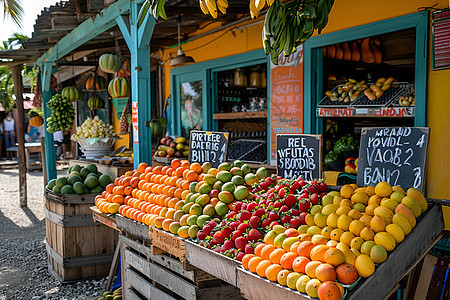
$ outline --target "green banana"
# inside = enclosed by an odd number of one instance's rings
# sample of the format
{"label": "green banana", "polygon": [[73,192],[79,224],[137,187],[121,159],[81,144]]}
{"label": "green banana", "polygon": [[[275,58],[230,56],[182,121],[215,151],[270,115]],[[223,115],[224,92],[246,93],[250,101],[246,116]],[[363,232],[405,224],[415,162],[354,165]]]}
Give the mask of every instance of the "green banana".
{"label": "green banana", "polygon": [[137,27],[139,28],[142,24],[145,18],[150,7],[150,1],[148,0],[146,0],[144,4],[142,6],[139,12],[138,17]]}

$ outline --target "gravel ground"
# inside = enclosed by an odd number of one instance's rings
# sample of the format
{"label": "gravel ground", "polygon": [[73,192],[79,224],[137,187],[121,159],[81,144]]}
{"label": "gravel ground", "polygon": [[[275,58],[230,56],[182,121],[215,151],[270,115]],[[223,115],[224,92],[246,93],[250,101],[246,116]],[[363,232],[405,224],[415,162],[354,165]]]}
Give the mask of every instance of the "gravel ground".
{"label": "gravel ground", "polygon": [[[43,179],[42,172],[33,171],[28,173],[27,177],[28,199],[28,207],[22,208],[19,204],[19,173],[17,169],[0,169],[0,300],[13,299],[56,299],[60,300],[79,299],[93,300],[98,299],[103,294],[106,283],[106,279],[82,281],[72,284],[62,284],[49,274],[47,268],[45,244],[45,222],[43,192]],[[59,175],[65,174],[66,170],[58,170]]]}

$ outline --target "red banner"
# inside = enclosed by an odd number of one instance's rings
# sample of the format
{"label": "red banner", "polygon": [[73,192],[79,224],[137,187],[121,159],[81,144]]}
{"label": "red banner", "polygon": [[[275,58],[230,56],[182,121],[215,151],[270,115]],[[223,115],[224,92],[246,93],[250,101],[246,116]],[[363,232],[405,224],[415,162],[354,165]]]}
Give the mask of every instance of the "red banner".
{"label": "red banner", "polygon": [[271,64],[271,77],[270,113],[271,135],[271,164],[275,164],[276,160],[276,134],[303,133],[303,103],[304,99],[303,90],[303,47],[299,46],[296,52],[292,53],[289,57],[285,57],[281,54],[278,58],[278,65]]}

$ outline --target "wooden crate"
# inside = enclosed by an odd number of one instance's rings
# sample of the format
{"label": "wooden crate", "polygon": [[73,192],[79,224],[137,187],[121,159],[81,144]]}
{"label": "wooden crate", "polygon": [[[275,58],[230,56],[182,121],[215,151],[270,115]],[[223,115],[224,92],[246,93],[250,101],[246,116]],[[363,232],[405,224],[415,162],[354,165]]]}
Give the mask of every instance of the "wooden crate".
{"label": "wooden crate", "polygon": [[[444,225],[441,206],[434,204],[417,224],[413,231],[396,248],[368,279],[362,280],[356,288],[348,293],[346,299],[350,300],[367,299],[383,299],[395,290],[398,282],[414,268],[417,264],[429,251],[440,238]],[[249,299],[270,299],[277,296],[277,299],[291,299],[296,296],[299,299],[310,299],[308,296],[269,281],[239,267],[238,270],[238,279],[239,287],[244,298]]]}
{"label": "wooden crate", "polygon": [[184,264],[186,260],[185,255],[185,243],[183,239],[176,235],[158,229],[154,227],[150,226],[149,229],[149,236],[152,243],[151,248],[154,255],[167,253],[176,257]]}
{"label": "wooden crate", "polygon": [[90,278],[100,277],[108,275],[117,239],[117,233],[115,230],[94,222],[91,211],[89,207],[93,205],[95,195],[62,195],[54,193],[49,190],[45,190],[46,201],[45,205],[46,227],[46,248],[48,256],[48,268],[50,273],[60,281],[67,282]]}
{"label": "wooden crate", "polygon": [[122,283],[127,299],[141,299],[136,297],[140,297],[146,299],[225,299],[240,299],[240,294],[238,289],[230,285],[224,284],[220,279],[216,278],[197,268],[193,268],[190,270],[185,270],[181,261],[164,254],[155,255],[147,243],[138,240],[134,240],[121,234],[119,237],[122,247],[121,251],[122,269],[123,278]]}
{"label": "wooden crate", "polygon": [[184,243],[185,247],[185,257],[189,264],[202,270],[232,285],[236,287],[238,286],[237,273],[237,268],[242,265],[240,262],[219,254],[211,250],[201,246],[195,243],[186,240]]}
{"label": "wooden crate", "polygon": [[144,224],[128,218],[117,213],[115,217],[116,221],[116,225],[119,230],[126,235],[128,235],[138,239],[141,240],[145,241],[150,242],[149,233],[149,226]]}

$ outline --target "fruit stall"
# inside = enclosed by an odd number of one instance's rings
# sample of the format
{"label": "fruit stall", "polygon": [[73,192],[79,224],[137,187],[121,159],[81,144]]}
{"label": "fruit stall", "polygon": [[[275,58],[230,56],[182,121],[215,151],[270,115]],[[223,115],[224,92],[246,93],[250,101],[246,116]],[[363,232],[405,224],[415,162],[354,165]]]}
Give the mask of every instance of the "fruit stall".
{"label": "fruit stall", "polygon": [[[384,298],[396,293],[419,293],[410,287],[419,283],[426,290],[430,283],[421,270],[425,255],[440,240],[447,208],[431,198],[449,199],[444,187],[449,177],[443,167],[448,158],[443,151],[448,142],[446,136],[445,98],[441,90],[448,78],[448,70],[428,70],[429,52],[430,15],[427,9],[418,13],[419,1],[397,1],[390,10],[375,10],[375,4],[334,3],[328,26],[292,53],[292,47],[286,47],[287,56],[267,56],[260,46],[264,18],[254,20],[240,16],[249,4],[237,1],[227,14],[231,21],[225,25],[215,22],[199,33],[199,27],[209,16],[189,15],[190,7],[167,4],[168,23],[154,21],[150,15],[138,17],[143,1],[118,0],[112,3],[95,18],[82,23],[37,60],[41,73],[46,133],[47,201],[58,198],[64,206],[74,196],[78,204],[90,204],[90,211],[80,207],[84,219],[93,219],[119,231],[119,236],[107,240],[117,245],[115,251],[105,246],[110,262],[114,251],[121,261],[122,291],[126,298],[188,299],[233,298],[261,299],[274,297],[335,299]],[[79,100],[78,90],[72,89],[60,95],[51,95],[50,78],[57,61],[106,29],[122,37],[119,43],[129,49],[130,75],[126,74],[120,46],[117,55],[103,54],[95,63],[106,73],[115,74],[108,84],[115,120],[89,115],[78,121],[73,137],[87,158],[104,156],[99,162],[83,164],[73,161],[66,179],[55,177],[52,130],[67,129],[74,117],[70,102]],[[430,128],[420,187],[414,181],[400,186],[381,176],[375,183],[356,185],[359,163],[367,160],[365,149],[359,150],[365,127]],[[277,156],[276,134],[321,134],[324,141],[319,155],[323,157],[325,173],[314,180],[277,178],[275,164]],[[188,161],[191,130],[229,133],[227,159],[214,168],[208,161],[200,163]],[[196,63],[176,68],[175,48],[167,42],[169,22],[172,26],[185,27],[183,48]],[[63,280],[66,268],[78,267],[79,261],[62,253],[52,243],[48,253],[54,261],[49,262]],[[108,152],[119,147],[115,138],[126,129],[130,132],[126,139],[133,150],[113,155]],[[159,96],[153,95],[151,58],[159,55],[158,78]],[[70,228],[75,221],[66,221],[50,213],[59,208],[48,202],[48,220]],[[94,111],[104,104],[97,98],[86,101]],[[152,111],[156,101],[158,114],[166,120],[155,121]],[[111,171],[115,164],[129,163],[128,168]],[[368,10],[368,4],[374,12],[369,16],[359,12]],[[90,256],[82,266],[92,269]],[[276,9],[281,9],[281,2],[274,1]],[[75,270],[78,275],[84,276],[85,270]],[[87,249],[83,254],[97,255]],[[342,19],[352,12],[355,17]],[[266,13],[273,16],[274,7]],[[55,234],[50,229],[46,238]]]}

